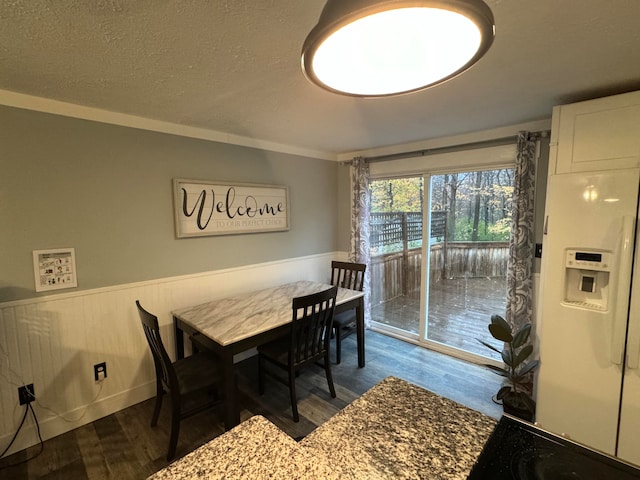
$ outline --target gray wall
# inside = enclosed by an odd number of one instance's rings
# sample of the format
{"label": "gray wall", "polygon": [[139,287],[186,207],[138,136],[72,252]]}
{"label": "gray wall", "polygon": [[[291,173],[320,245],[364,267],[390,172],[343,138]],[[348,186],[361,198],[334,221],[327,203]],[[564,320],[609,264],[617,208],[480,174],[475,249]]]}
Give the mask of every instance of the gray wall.
{"label": "gray wall", "polygon": [[[348,249],[348,169],[334,162],[170,135],[0,106],[0,229],[0,302],[37,296],[34,288],[32,250],[66,247],[75,247],[79,289],[87,289],[232,267]],[[199,179],[229,182],[285,185],[289,187],[291,230],[283,232],[177,239],[174,232],[172,182],[174,178]]]}
{"label": "gray wall", "polygon": [[350,168],[348,164],[341,164],[338,168],[338,185],[337,210],[338,232],[339,232],[337,250],[347,252],[349,252],[350,248],[351,210],[351,197],[350,174]]}

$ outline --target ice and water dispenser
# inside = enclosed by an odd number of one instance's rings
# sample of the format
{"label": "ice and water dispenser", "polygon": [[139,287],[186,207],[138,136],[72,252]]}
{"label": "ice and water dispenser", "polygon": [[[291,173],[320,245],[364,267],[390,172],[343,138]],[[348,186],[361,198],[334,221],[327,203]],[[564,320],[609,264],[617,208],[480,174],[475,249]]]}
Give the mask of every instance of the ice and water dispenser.
{"label": "ice and water dispenser", "polygon": [[609,282],[614,257],[613,252],[603,251],[568,249],[566,252],[565,265],[564,302],[573,306],[594,310],[603,311],[607,310],[609,298]]}

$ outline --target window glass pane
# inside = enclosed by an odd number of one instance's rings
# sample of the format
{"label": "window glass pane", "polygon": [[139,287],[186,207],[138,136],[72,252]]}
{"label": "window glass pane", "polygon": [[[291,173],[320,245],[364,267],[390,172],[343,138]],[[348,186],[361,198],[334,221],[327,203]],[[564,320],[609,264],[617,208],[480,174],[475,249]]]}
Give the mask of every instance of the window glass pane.
{"label": "window glass pane", "polygon": [[421,269],[422,253],[422,214],[424,199],[424,191],[423,176],[372,181],[370,185],[371,199],[370,235],[371,252],[372,290],[371,300],[373,321],[417,335],[419,332],[420,320]]}
{"label": "window glass pane", "polygon": [[[371,208],[370,231],[372,279],[372,321],[399,330],[410,336],[423,335],[424,340],[499,360],[498,355],[477,341],[481,339],[501,348],[490,336],[487,327],[493,314],[504,315],[506,306],[506,274],[513,188],[513,168],[469,172],[457,172],[431,176],[426,202],[423,176],[371,181]],[[424,263],[428,266],[427,285],[421,285],[421,275],[423,248],[429,255]],[[430,223],[427,229],[423,229],[423,209],[428,207]],[[428,242],[423,246],[423,230],[428,232]],[[421,297],[426,303],[421,311]]]}
{"label": "window glass pane", "polygon": [[430,262],[426,338],[471,353],[498,358],[496,354],[476,340],[482,339],[501,348],[490,336],[487,327],[493,314],[505,315],[506,303],[506,282],[508,250],[512,214],[513,169],[492,170],[436,175],[431,177],[430,202],[432,225],[437,221],[445,223],[440,232],[430,238]]}

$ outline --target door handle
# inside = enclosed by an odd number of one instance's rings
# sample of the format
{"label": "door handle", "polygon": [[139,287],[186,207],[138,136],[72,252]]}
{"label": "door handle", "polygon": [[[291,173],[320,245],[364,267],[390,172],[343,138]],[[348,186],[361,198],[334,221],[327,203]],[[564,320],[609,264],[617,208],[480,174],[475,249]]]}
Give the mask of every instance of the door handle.
{"label": "door handle", "polygon": [[610,361],[618,366],[622,364],[625,342],[626,327],[629,302],[631,279],[631,268],[633,257],[633,236],[635,228],[635,217],[631,216],[624,216],[622,220],[622,233],[620,243],[620,252],[618,257],[619,263],[619,269],[612,324],[611,352]]}
{"label": "door handle", "polygon": [[[640,362],[640,287],[635,284],[633,288],[635,292],[630,301],[628,324],[627,347],[627,362],[626,367],[630,369],[638,369]],[[634,264],[637,272],[640,272],[640,249],[636,244],[635,260]],[[634,280],[637,281],[640,273],[634,273]],[[638,237],[635,242],[638,242]]]}
{"label": "door handle", "polygon": [[633,332],[630,329],[630,334],[628,342],[628,350],[629,352],[627,358],[627,368],[632,369],[638,368],[640,356],[640,337],[637,332],[635,328]]}

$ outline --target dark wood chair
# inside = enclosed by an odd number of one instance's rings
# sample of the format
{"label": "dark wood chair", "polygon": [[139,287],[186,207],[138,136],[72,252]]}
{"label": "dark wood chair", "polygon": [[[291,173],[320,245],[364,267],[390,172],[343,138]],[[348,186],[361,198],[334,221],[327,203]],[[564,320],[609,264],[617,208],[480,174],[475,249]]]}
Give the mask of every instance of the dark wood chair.
{"label": "dark wood chair", "polygon": [[181,420],[221,403],[219,396],[222,379],[221,370],[216,356],[210,352],[202,351],[185,358],[172,362],[165,349],[160,335],[159,326],[157,317],[144,309],[137,299],[136,303],[144,331],[153,357],[156,374],[156,399],[151,423],[152,427],[156,427],[165,392],[169,392],[171,404],[171,426],[167,461],[171,461],[175,456],[180,425]]}
{"label": "dark wood chair", "polygon": [[[363,290],[366,265],[361,263],[332,261],[331,268],[331,284],[344,288],[361,291]],[[355,309],[334,314],[333,329],[333,335],[336,340],[336,363],[340,365],[341,359],[341,340],[355,331],[356,315]]]}
{"label": "dark wood chair", "polygon": [[[324,291],[305,296],[294,298],[292,306],[293,314],[288,335],[258,347],[259,359],[259,393],[264,394],[264,375],[268,374],[289,387],[294,422],[299,422],[295,384],[295,379],[299,371],[307,365],[323,360],[327,380],[331,397],[336,398],[335,389],[333,383],[329,353],[331,328],[337,292],[337,287],[333,287]],[[280,375],[273,374],[266,369],[265,360],[286,371],[288,375],[286,380]]]}

